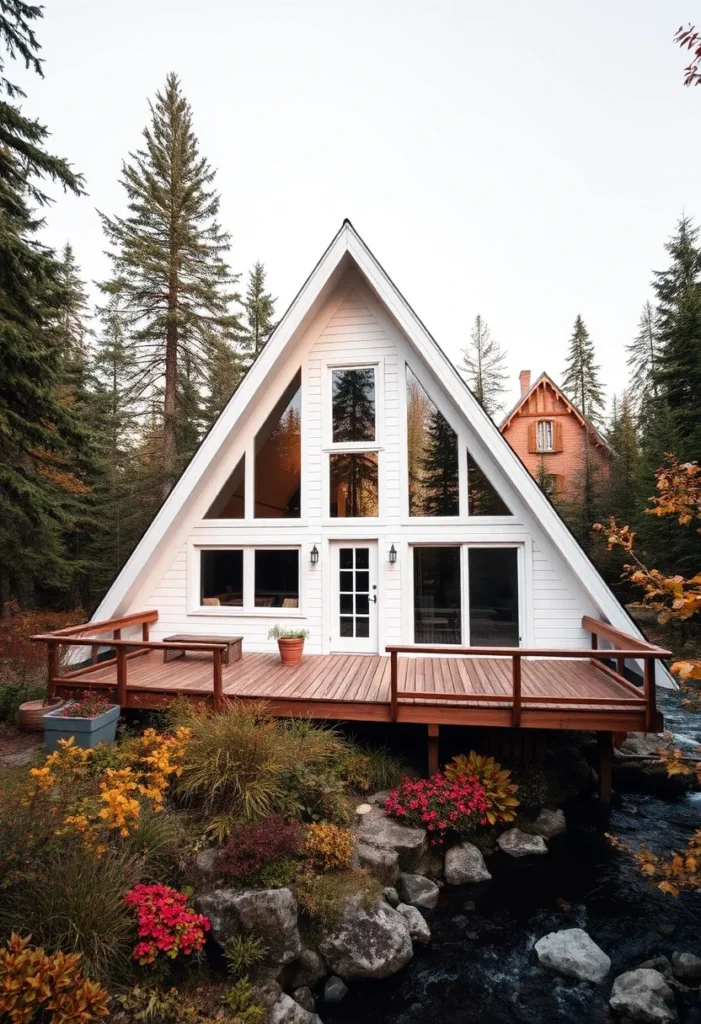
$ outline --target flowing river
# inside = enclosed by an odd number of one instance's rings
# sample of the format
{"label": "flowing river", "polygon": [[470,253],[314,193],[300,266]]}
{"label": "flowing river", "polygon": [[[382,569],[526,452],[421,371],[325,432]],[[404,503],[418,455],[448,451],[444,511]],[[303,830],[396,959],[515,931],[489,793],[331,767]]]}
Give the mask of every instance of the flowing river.
{"label": "flowing river", "polygon": [[[656,955],[682,950],[701,955],[701,894],[685,894],[675,900],[647,885],[628,856],[614,850],[604,836],[594,801],[580,801],[566,808],[568,830],[550,842],[548,856],[518,861],[500,854],[487,859],[493,881],[485,885],[442,889],[437,909],[428,918],[433,932],[430,944],[417,952],[405,971],[383,982],[353,983],[342,1004],[318,1004],[324,1024],[349,1024],[367,1020],[382,1024],[466,1024],[546,1024],[564,1021],[580,1024],[611,1020],[607,1003],[614,977]],[[607,829],[634,848],[645,842],[654,852],[683,847],[688,836],[701,824],[701,792],[667,800],[642,793],[618,792]],[[599,986],[565,979],[539,966],[533,945],[545,933],[571,927],[583,927],[612,960],[611,975]],[[661,691],[658,699],[669,730],[675,732],[677,744],[692,751],[701,744],[701,717],[683,711],[678,693]],[[680,997],[680,1021],[701,1023],[701,1012],[696,994]]]}

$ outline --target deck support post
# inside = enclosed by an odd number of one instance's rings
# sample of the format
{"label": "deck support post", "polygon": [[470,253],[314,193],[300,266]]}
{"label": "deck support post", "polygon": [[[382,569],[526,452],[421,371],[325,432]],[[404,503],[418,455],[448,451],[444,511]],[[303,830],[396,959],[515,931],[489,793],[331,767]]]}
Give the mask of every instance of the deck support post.
{"label": "deck support post", "polygon": [[521,655],[515,654],[512,659],[513,685],[512,724],[515,727],[519,727],[521,723]]}
{"label": "deck support post", "polygon": [[223,706],[222,664],[222,652],[220,648],[215,648],[212,653],[213,659],[213,704],[216,711],[222,710]]}
{"label": "deck support post", "polygon": [[601,810],[608,814],[610,808],[612,787],[613,741],[613,733],[608,731],[597,732],[597,739],[599,755],[599,799]]}
{"label": "deck support post", "polygon": [[116,649],[117,683],[117,701],[121,709],[127,707],[127,667],[126,648],[119,646]]}
{"label": "deck support post", "polygon": [[437,773],[439,769],[439,726],[436,724],[428,724],[428,767],[429,775],[431,776]]}
{"label": "deck support post", "polygon": [[656,702],[655,673],[655,660],[651,657],[644,658],[644,691],[646,703],[645,726],[645,731],[650,732],[654,730],[657,715]]}
{"label": "deck support post", "polygon": [[390,703],[391,721],[396,723],[398,715],[398,658],[397,651],[393,650],[390,653]]}
{"label": "deck support post", "polygon": [[48,660],[47,675],[47,697],[52,699],[55,695],[56,689],[55,677],[58,675],[59,659],[59,646],[57,641],[49,641],[47,645]]}

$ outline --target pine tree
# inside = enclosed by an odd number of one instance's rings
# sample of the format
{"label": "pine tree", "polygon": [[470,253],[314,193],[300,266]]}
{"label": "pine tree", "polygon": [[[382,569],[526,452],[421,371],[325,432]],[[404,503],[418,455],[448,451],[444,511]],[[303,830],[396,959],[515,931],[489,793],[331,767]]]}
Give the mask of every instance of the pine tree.
{"label": "pine tree", "polygon": [[5,0],[0,8],[0,258],[0,549],[4,553],[0,570],[0,603],[5,614],[11,595],[29,601],[36,585],[62,585],[70,572],[61,547],[61,531],[70,518],[74,499],[85,487],[66,467],[72,452],[81,442],[71,409],[61,402],[61,350],[58,323],[66,301],[59,260],[36,236],[44,221],[35,210],[45,208],[51,201],[42,184],[47,179],[78,195],[82,193],[82,179],[65,160],[50,155],[45,148],[49,129],[24,114],[18,103],[26,94],[5,75],[8,59],[20,58],[28,68],[44,77],[33,23],[42,16],[42,8],[15,0]]}
{"label": "pine tree", "polygon": [[630,374],[630,397],[635,403],[638,409],[642,412],[649,401],[657,397],[658,389],[657,375],[660,350],[655,313],[651,304],[648,300],[643,307],[638,326],[638,334],[626,348],[628,353],[627,361]]}
{"label": "pine tree", "polygon": [[202,387],[207,359],[216,340],[236,338],[242,328],[231,304],[241,299],[233,290],[238,277],[231,274],[225,260],[230,238],[218,225],[219,196],[211,187],[216,173],[202,155],[192,127],[192,110],[181,92],[178,76],[170,73],[165,88],[151,105],[151,123],[143,132],[145,144],[123,166],[121,181],[128,197],[128,215],[111,218],[101,213],[103,228],[112,247],[113,278],[102,285],[105,292],[119,296],[138,360],[137,389],[141,397],[162,394],[162,434],[161,465],[164,495],[168,493],[186,453],[178,451],[179,365],[189,358],[188,381]]}
{"label": "pine tree", "polygon": [[260,354],[274,328],[274,308],[275,300],[270,293],[265,291],[266,272],[263,262],[257,261],[249,273],[247,292],[244,301],[245,318],[244,329],[240,344],[245,366],[249,366]]}
{"label": "pine tree", "polygon": [[203,410],[203,416],[205,428],[209,427],[221,413],[241,381],[244,370],[241,356],[238,350],[225,339],[221,338],[212,342],[207,370],[207,393]]}
{"label": "pine tree", "polygon": [[628,392],[623,392],[620,401],[616,400],[615,412],[608,434],[608,440],[614,452],[614,459],[611,469],[610,479],[606,501],[610,508],[609,515],[614,515],[621,522],[634,527],[642,503],[638,492],[639,456],[639,445],[633,408]]}
{"label": "pine tree", "polygon": [[457,436],[440,411],[433,406],[428,420],[427,439],[423,463],[423,481],[424,493],[423,514],[429,516],[453,516],[459,514],[459,481]]}
{"label": "pine tree", "polygon": [[693,223],[692,219],[683,214],[677,223],[676,232],[664,246],[671,259],[670,267],[663,271],[653,271],[653,287],[657,301],[657,328],[659,337],[664,345],[671,320],[673,319],[677,299],[687,286],[698,284],[701,274],[701,250],[698,245],[699,230]]}
{"label": "pine tree", "polygon": [[480,404],[491,417],[503,407],[503,396],[506,391],[507,374],[505,365],[506,357],[498,342],[492,338],[490,328],[478,314],[472,328],[470,345],[463,350],[461,370],[469,387]]}
{"label": "pine tree", "polygon": [[562,385],[563,390],[577,407],[585,418],[596,426],[601,422],[604,406],[603,387],[599,379],[599,367],[595,362],[595,349],[582,318],[579,314],[575,321],[570,343]]}

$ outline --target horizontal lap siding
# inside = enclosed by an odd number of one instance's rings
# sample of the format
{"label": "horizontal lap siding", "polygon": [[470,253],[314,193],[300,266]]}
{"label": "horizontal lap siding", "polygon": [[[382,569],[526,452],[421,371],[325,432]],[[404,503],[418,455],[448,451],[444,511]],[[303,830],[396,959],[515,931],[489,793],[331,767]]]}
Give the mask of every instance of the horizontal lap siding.
{"label": "horizontal lap siding", "polygon": [[534,642],[536,646],[549,647],[579,647],[588,645],[589,635],[581,626],[582,617],[588,610],[556,572],[543,551],[534,546],[533,551],[533,606]]}

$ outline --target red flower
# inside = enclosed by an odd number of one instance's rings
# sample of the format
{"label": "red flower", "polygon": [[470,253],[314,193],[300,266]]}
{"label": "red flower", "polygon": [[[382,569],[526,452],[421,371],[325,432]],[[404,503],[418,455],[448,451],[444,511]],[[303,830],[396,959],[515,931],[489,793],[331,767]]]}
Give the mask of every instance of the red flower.
{"label": "red flower", "polygon": [[472,832],[477,826],[486,824],[487,801],[484,786],[473,776],[461,776],[452,781],[447,780],[440,772],[428,779],[422,780],[403,778],[397,788],[391,792],[385,806],[385,811],[388,816],[399,818],[406,824],[426,828],[431,834],[431,842],[437,845],[442,843],[448,830],[464,835]]}
{"label": "red flower", "polygon": [[205,941],[205,932],[210,928],[210,921],[204,916],[196,913],[188,906],[188,896],[167,886],[138,884],[125,895],[125,904],[136,911],[138,941],[133,951],[133,957],[142,964],[153,963],[159,953],[163,952],[170,958],[175,958],[180,951],[187,955],[202,948]]}

